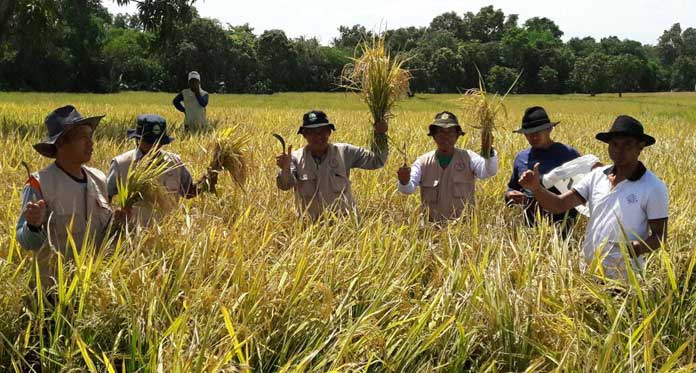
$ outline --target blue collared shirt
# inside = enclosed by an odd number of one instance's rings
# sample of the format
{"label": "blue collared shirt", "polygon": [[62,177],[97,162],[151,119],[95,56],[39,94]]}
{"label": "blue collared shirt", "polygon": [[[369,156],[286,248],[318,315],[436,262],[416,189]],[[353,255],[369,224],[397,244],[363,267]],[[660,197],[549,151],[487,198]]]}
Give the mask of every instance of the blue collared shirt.
{"label": "blue collared shirt", "polygon": [[[520,176],[527,170],[533,170],[535,163],[540,163],[539,169],[542,176],[557,167],[573,159],[580,157],[580,153],[572,147],[561,143],[554,143],[547,149],[538,149],[528,148],[518,153],[515,157],[513,164],[512,174],[508,184],[508,191],[516,190],[525,193],[529,198],[530,203],[526,211],[530,222],[534,222],[535,212],[535,204],[531,191],[525,190],[519,183]],[[565,214],[553,215],[553,222],[564,220]],[[577,211],[573,209],[569,211],[569,217],[576,217]],[[550,191],[556,194],[560,194],[556,188],[551,188]]]}

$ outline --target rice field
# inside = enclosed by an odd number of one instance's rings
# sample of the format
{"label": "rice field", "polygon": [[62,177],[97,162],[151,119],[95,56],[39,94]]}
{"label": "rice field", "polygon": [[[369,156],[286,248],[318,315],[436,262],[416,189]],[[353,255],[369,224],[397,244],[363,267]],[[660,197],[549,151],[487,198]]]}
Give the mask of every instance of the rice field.
{"label": "rice field", "polygon": [[[117,95],[0,93],[0,223],[0,372],[25,371],[32,361],[40,361],[45,371],[154,372],[319,371],[488,371],[646,372],[693,371],[696,367],[696,279],[691,277],[696,261],[693,190],[696,181],[696,93],[601,95],[510,95],[506,99],[508,118],[497,118],[494,144],[501,158],[499,175],[476,185],[477,208],[465,219],[439,230],[420,223],[418,197],[398,194],[395,175],[404,158],[394,150],[385,169],[353,172],[352,182],[360,216],[306,226],[295,217],[292,194],[275,188],[275,158],[281,147],[271,134],[279,133],[297,150],[304,142],[296,132],[305,111],[323,109],[338,128],[331,140],[369,146],[371,115],[358,96],[341,93],[274,94],[270,96],[211,95],[208,118],[220,128],[236,127],[250,136],[247,180],[243,190],[226,174],[221,175],[217,194],[183,201],[163,222],[116,241],[107,253],[85,248],[73,264],[65,264],[56,307],[49,307],[31,293],[32,254],[21,249],[14,237],[21,188],[26,180],[25,161],[35,170],[48,165],[30,146],[44,135],[43,119],[53,108],[71,103],[84,115],[107,114],[97,131],[92,165],[106,172],[111,158],[135,146],[124,138],[139,113],[155,113],[165,116],[176,140],[166,148],[181,155],[197,180],[210,164],[216,144],[214,133],[183,133],[182,118],[171,104],[172,94],[122,93]],[[669,244],[649,258],[646,275],[638,282],[615,284],[578,269],[580,242],[586,221],[581,221],[571,239],[563,242],[549,225],[525,228],[519,208],[505,208],[503,198],[515,153],[528,146],[523,136],[510,132],[519,125],[525,107],[543,105],[553,120],[561,120],[552,137],[609,163],[605,145],[593,139],[595,133],[608,129],[617,114],[628,114],[640,119],[658,143],[644,151],[642,161],[668,184],[670,195]],[[396,104],[388,133],[411,161],[435,147],[426,130],[434,114],[448,109],[465,119],[458,95],[419,95]],[[479,151],[480,131],[465,124],[466,135],[458,146]]]}

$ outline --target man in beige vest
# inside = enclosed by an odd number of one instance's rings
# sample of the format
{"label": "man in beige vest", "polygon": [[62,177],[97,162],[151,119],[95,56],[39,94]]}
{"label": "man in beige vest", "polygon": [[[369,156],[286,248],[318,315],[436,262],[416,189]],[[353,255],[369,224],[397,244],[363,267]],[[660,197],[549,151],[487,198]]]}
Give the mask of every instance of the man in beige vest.
{"label": "man in beige vest", "polygon": [[[337,214],[346,214],[354,211],[355,207],[349,177],[351,168],[369,169],[378,169],[384,166],[388,157],[388,149],[374,152],[353,145],[340,143],[334,144],[329,143],[330,133],[336,129],[323,111],[311,111],[303,115],[303,122],[298,132],[306,139],[308,145],[293,152],[291,146],[276,158],[277,164],[281,170],[277,176],[277,185],[282,190],[294,189],[298,214],[307,214],[313,220],[317,220],[326,209]],[[385,140],[388,127],[387,123],[376,123],[374,129],[378,140]]]}
{"label": "man in beige vest", "polygon": [[185,129],[190,130],[199,130],[207,127],[206,112],[206,108],[208,104],[209,96],[207,92],[201,88],[200,81],[200,74],[195,71],[191,71],[188,76],[189,88],[185,89],[174,98],[173,103],[176,109],[185,114],[184,125]]}
{"label": "man in beige vest", "polygon": [[[438,148],[421,156],[413,163],[412,167],[402,167],[397,171],[398,182],[397,186],[399,191],[405,194],[412,194],[420,185],[422,206],[430,221],[439,222],[459,218],[467,205],[474,204],[475,178],[484,179],[494,176],[498,169],[498,159],[495,150],[491,157],[486,159],[470,150],[459,149],[455,147],[457,141],[464,133],[455,115],[447,111],[437,114],[433,122],[429,127],[428,136],[432,137]],[[492,139],[482,138],[482,148],[489,148],[492,143]]]}
{"label": "man in beige vest", "polygon": [[[217,180],[217,174],[208,172],[199,182],[194,183],[190,172],[177,154],[162,150],[161,146],[171,143],[175,139],[167,134],[167,126],[165,118],[152,114],[138,115],[136,128],[127,130],[127,139],[136,139],[136,149],[131,150],[117,156],[112,159],[107,181],[108,196],[110,201],[118,192],[117,185],[126,183],[129,170],[136,165],[154,148],[164,159],[167,163],[167,169],[160,177],[160,182],[166,191],[177,197],[190,198],[197,196],[201,192],[214,190]],[[154,213],[150,208],[136,205],[133,215],[140,225],[144,226],[148,225]]]}
{"label": "man in beige vest", "polygon": [[[48,130],[48,138],[34,146],[35,150],[45,157],[56,159],[49,166],[31,175],[23,190],[22,209],[16,229],[16,237],[20,245],[26,249],[35,251],[39,267],[42,288],[47,289],[55,284],[56,264],[56,254],[61,253],[67,261],[73,260],[73,248],[69,242],[71,236],[79,253],[87,245],[93,245],[98,248],[106,236],[113,215],[107,197],[105,174],[96,169],[84,165],[90,161],[93,150],[92,134],[103,116],[89,117],[85,118],[72,106],[65,106],[57,109],[47,116],[45,123]],[[119,219],[123,216],[118,213],[115,218]]]}

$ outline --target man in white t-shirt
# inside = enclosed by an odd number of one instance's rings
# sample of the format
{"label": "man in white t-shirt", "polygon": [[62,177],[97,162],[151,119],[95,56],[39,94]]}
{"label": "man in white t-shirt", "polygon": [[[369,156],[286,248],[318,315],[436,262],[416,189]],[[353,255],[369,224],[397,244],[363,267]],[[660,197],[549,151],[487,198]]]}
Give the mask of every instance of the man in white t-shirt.
{"label": "man in white t-shirt", "polygon": [[[639,161],[639,156],[644,148],[655,143],[655,139],[644,133],[642,123],[629,116],[624,115],[617,117],[609,132],[598,133],[595,138],[608,144],[608,153],[614,165],[596,168],[571,190],[559,196],[541,187],[537,163],[532,171],[528,170],[519,179],[520,184],[533,192],[535,198],[542,207],[554,213],[560,213],[586,202],[590,210],[590,217],[583,244],[584,259],[587,264],[600,259],[606,276],[615,279],[627,279],[627,271],[626,262],[631,263],[634,270],[642,270],[643,262],[642,255],[658,249],[667,239],[668,205],[668,193],[665,184]],[[625,259],[622,254],[622,247],[630,257]]]}

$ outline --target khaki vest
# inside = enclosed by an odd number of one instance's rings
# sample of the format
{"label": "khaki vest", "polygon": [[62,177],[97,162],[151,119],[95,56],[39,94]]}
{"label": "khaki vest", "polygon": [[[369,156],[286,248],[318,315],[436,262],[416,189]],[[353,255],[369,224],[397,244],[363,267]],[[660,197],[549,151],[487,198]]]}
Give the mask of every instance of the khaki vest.
{"label": "khaki vest", "polygon": [[461,149],[456,149],[453,158],[447,168],[443,169],[439,164],[434,151],[425,154],[417,159],[421,165],[422,175],[420,185],[421,198],[423,211],[428,213],[430,221],[439,221],[459,218],[466,205],[474,204],[475,176],[470,165],[470,158],[467,152]]}
{"label": "khaki vest", "polygon": [[[182,174],[184,165],[179,156],[173,153],[161,151],[168,163],[169,170],[160,176],[160,183],[169,193],[181,196],[185,196],[186,192],[181,184]],[[136,159],[137,149],[134,149],[117,156],[111,160],[116,164],[117,177],[120,183],[126,183],[128,172],[131,166]],[[154,216],[154,212],[148,207],[135,205],[133,209],[133,215],[140,226],[147,226]]]}
{"label": "khaki vest", "polygon": [[355,204],[351,191],[351,183],[347,176],[347,171],[343,155],[335,144],[330,144],[324,160],[318,167],[310,152],[305,148],[293,152],[294,157],[297,161],[297,182],[294,188],[298,209],[301,213],[306,211],[313,220],[317,219],[327,207],[334,212],[341,214],[350,212],[354,210]]}
{"label": "khaki vest", "polygon": [[86,194],[81,188],[76,188],[76,182],[54,163],[35,174],[42,186],[43,197],[47,206],[44,221],[45,231],[47,239],[36,255],[39,267],[43,289],[53,285],[56,272],[56,252],[62,253],[66,261],[70,261],[74,258],[72,248],[68,242],[68,229],[78,250],[82,249],[84,240],[87,239],[97,247],[101,245],[112,217],[112,212],[107,198],[106,177],[101,171],[86,166],[82,167],[87,178]]}
{"label": "khaki vest", "polygon": [[[206,116],[206,108],[200,105],[194,92],[190,89],[184,89],[182,92],[185,109],[185,117],[184,124],[189,129],[199,129],[204,127],[207,125]],[[207,92],[201,89],[200,92],[202,96]]]}

